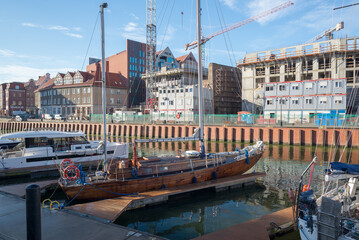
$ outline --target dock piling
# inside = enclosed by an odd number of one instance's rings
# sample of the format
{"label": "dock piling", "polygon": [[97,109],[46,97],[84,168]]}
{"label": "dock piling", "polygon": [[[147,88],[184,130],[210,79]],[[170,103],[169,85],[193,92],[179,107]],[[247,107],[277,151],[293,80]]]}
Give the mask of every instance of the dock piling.
{"label": "dock piling", "polygon": [[41,211],[40,207],[41,203],[40,189],[39,185],[35,184],[31,184],[26,187],[26,213],[27,235],[27,239],[30,240],[41,240]]}

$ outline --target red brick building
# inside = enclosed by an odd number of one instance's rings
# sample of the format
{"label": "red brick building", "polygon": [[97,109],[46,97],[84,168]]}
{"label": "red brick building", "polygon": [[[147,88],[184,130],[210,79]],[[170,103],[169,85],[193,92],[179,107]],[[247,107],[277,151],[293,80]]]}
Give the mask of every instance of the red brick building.
{"label": "red brick building", "polygon": [[[144,80],[140,78],[146,71],[146,44],[131,40],[127,39],[126,46],[126,50],[106,58],[106,72],[119,73],[125,77],[128,81],[129,92],[128,101],[128,106],[129,108],[140,105],[140,103],[144,103],[146,99],[146,88]],[[96,66],[95,61],[86,67],[87,72],[96,71]],[[101,65],[102,70],[102,65],[100,59],[98,61]]]}
{"label": "red brick building", "polygon": [[18,82],[14,82],[10,83],[7,83],[1,84],[0,92],[1,106],[1,115],[6,116],[11,116],[15,115],[19,112],[25,112],[26,108],[26,95],[25,90],[24,83]]}
{"label": "red brick building", "polygon": [[24,84],[26,95],[26,112],[32,115],[33,116],[37,116],[38,112],[38,110],[36,106],[35,105],[35,95],[34,91],[37,89],[36,82],[35,80],[31,79],[29,81]]}

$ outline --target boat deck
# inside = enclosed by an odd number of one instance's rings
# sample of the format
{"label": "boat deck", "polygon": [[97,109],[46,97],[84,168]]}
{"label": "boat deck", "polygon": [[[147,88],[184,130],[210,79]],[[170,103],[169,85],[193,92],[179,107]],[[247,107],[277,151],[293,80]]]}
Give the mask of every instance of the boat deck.
{"label": "boat deck", "polygon": [[256,173],[246,174],[214,180],[186,185],[174,188],[143,192],[136,196],[126,196],[98,201],[74,205],[66,207],[66,209],[84,214],[93,216],[111,221],[115,221],[124,211],[164,202],[177,195],[195,191],[204,189],[213,188],[217,191],[221,191],[233,188],[243,187],[243,185],[253,183],[259,177],[265,176],[265,173]]}

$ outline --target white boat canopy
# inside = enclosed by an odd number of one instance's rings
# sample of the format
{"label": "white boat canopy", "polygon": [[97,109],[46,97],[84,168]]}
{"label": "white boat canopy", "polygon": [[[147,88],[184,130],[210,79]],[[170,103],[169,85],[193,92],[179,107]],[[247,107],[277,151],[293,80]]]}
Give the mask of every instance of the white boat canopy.
{"label": "white boat canopy", "polygon": [[18,132],[0,135],[0,139],[7,139],[26,138],[35,138],[39,137],[54,138],[76,137],[82,136],[86,136],[82,131],[76,132],[68,132],[50,131],[21,131],[23,132]]}

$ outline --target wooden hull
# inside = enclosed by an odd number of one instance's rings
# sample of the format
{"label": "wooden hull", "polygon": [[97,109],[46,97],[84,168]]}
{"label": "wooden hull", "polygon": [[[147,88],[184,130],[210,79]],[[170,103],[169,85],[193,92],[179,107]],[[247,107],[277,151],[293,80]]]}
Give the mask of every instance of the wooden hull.
{"label": "wooden hull", "polygon": [[76,197],[76,200],[82,200],[89,201],[100,200],[110,198],[119,197],[123,194],[127,194],[140,193],[152,190],[160,189],[164,187],[169,188],[191,184],[196,180],[198,182],[202,182],[214,179],[215,175],[220,178],[243,174],[255,165],[262,156],[262,152],[260,154],[249,157],[249,164],[246,159],[239,160],[213,167],[198,169],[193,171],[181,172],[180,173],[156,176],[145,178],[118,180],[110,180],[102,182],[98,182],[85,185],[73,186],[64,186],[60,181],[59,183],[65,193],[70,200]]}

